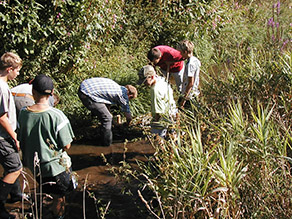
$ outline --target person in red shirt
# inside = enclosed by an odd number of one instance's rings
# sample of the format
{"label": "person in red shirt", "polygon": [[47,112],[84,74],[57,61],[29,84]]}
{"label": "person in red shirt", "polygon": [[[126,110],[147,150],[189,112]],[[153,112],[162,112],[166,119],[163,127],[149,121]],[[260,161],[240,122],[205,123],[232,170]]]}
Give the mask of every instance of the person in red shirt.
{"label": "person in red shirt", "polygon": [[161,71],[166,77],[168,81],[172,81],[174,80],[176,85],[179,92],[181,91],[183,72],[184,74],[184,59],[179,51],[169,46],[164,45],[160,45],[155,47],[154,47],[148,52],[147,56],[150,62],[155,66],[159,66]]}

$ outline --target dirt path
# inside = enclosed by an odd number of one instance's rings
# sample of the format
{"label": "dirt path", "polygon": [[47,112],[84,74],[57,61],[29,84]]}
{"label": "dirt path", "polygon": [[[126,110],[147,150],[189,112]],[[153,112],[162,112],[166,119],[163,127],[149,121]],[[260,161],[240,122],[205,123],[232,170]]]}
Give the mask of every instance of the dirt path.
{"label": "dirt path", "polygon": [[[67,197],[66,218],[77,219],[88,218],[86,219],[100,218],[106,205],[109,204],[108,210],[105,218],[109,219],[113,218],[117,219],[144,218],[152,218],[148,213],[144,205],[137,195],[137,185],[133,184],[127,188],[134,195],[123,194],[124,185],[120,182],[110,173],[109,169],[113,166],[119,167],[119,162],[125,160],[134,166],[137,160],[145,160],[145,157],[154,154],[154,149],[150,144],[142,140],[142,141],[123,143],[116,143],[108,147],[104,147],[89,145],[79,145],[73,144],[68,152],[72,160],[72,165],[73,169],[78,175],[78,180],[79,184],[77,190],[73,192]],[[14,210],[18,207],[21,207],[21,204],[7,204],[7,206],[10,210]],[[33,182],[28,176],[31,189],[33,189]],[[112,163],[110,164],[105,162],[104,157]],[[86,185],[86,192],[83,192],[84,185]],[[25,206],[27,211],[29,206]]]}

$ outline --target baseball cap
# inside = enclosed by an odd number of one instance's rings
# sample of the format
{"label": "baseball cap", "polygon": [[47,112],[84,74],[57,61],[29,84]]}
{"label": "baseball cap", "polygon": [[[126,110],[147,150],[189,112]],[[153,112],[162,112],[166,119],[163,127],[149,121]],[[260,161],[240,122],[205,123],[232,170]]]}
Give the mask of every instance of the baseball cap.
{"label": "baseball cap", "polygon": [[138,73],[139,79],[137,83],[139,85],[143,84],[145,80],[148,76],[152,76],[156,74],[154,67],[151,65],[145,65],[147,66],[143,66]]}
{"label": "baseball cap", "polygon": [[28,83],[31,84],[32,84],[33,88],[41,94],[52,95],[54,86],[53,83],[52,79],[50,77],[43,74],[39,74],[41,75],[37,75],[33,80]]}

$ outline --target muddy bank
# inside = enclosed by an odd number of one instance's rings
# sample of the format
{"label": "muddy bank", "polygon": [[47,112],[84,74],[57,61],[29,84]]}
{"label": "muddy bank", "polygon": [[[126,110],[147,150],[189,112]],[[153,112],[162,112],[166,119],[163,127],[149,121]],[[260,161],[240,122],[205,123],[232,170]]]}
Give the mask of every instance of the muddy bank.
{"label": "muddy bank", "polygon": [[[137,159],[147,161],[146,157],[150,156],[154,153],[154,149],[146,140],[139,140],[139,141],[123,143],[115,143],[108,147],[104,147],[92,145],[87,145],[73,144],[68,152],[72,160],[72,164],[73,170],[77,173],[79,184],[77,190],[73,192],[67,197],[66,218],[75,219],[86,218],[91,219],[100,217],[108,204],[108,209],[105,218],[122,218],[152,218],[137,194],[137,184],[133,183],[130,185],[118,181],[110,171],[111,167],[118,167],[120,161],[126,161],[135,167]],[[7,204],[8,210],[16,211],[21,207],[21,203],[16,204]],[[32,177],[27,177],[30,186],[30,190],[33,191],[33,182]],[[30,212],[29,205],[25,205],[25,211]],[[45,212],[44,210],[43,218],[51,218]],[[32,175],[29,171],[25,170],[30,176]],[[25,191],[28,192],[28,187]],[[84,193],[84,186],[86,189]]]}

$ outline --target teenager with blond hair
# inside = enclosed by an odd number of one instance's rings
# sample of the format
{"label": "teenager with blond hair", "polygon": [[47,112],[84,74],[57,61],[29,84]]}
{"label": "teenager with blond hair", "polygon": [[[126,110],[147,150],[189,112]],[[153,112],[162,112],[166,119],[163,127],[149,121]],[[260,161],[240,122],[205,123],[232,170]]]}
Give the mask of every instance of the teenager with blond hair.
{"label": "teenager with blond hair", "polygon": [[[22,170],[22,164],[18,152],[20,148],[16,133],[15,131],[17,126],[16,112],[15,105],[12,94],[8,86],[7,81],[15,79],[19,74],[19,72],[22,66],[22,60],[17,54],[10,52],[6,52],[1,56],[0,61],[0,162],[4,169],[4,175],[0,182],[0,218],[3,219],[15,218],[15,216],[7,212],[5,205],[8,196],[11,192],[15,186],[20,187],[19,183],[18,178]],[[21,192],[19,196],[21,197]]]}

